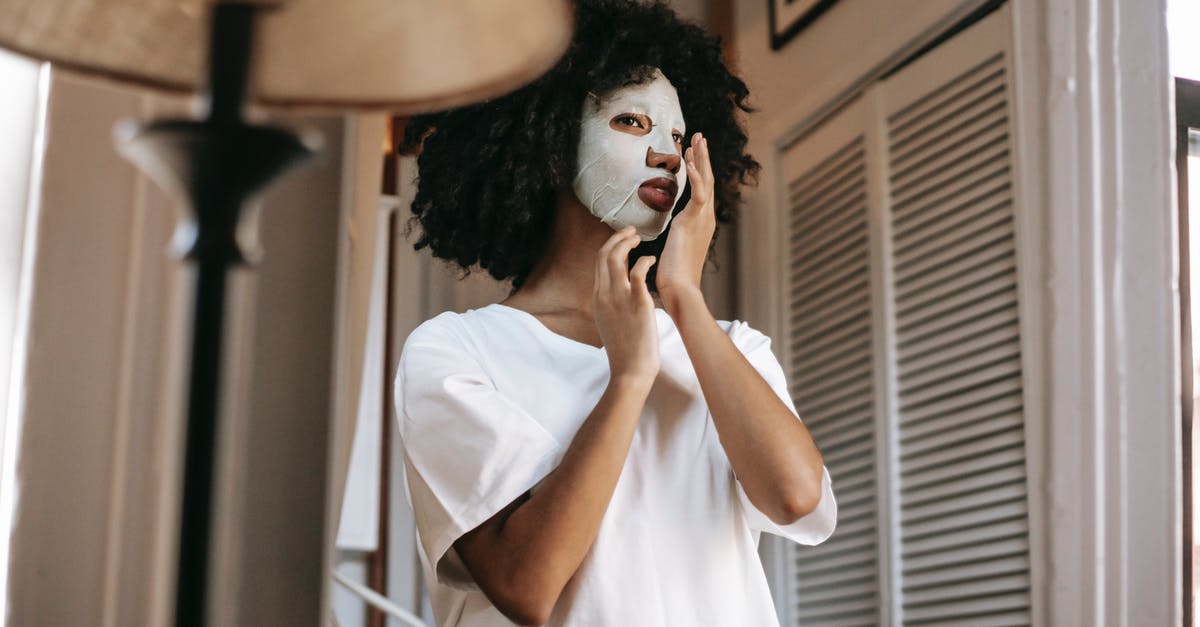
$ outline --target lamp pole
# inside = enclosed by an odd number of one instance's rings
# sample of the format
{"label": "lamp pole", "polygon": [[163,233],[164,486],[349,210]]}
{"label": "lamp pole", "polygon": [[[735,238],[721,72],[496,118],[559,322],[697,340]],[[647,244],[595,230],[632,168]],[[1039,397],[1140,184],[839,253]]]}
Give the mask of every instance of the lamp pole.
{"label": "lamp pole", "polygon": [[294,133],[285,129],[247,123],[242,117],[252,50],[255,19],[261,6],[220,2],[211,7],[208,110],[204,120],[163,120],[143,125],[121,142],[121,152],[158,182],[188,204],[191,211],[177,223],[173,239],[174,253],[195,266],[194,317],[188,392],[175,613],[176,627],[206,626],[214,485],[214,466],[219,432],[220,378],[227,274],[231,267],[253,261],[257,251],[243,251],[236,235],[245,205],[257,193],[289,169],[316,153]]}

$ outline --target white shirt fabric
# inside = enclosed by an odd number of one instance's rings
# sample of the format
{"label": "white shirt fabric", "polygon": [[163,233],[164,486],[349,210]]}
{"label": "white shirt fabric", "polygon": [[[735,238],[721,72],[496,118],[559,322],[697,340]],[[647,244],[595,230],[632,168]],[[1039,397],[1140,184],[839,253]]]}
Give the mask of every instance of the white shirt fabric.
{"label": "white shirt fabric", "polygon": [[[396,401],[410,503],[414,510],[421,558],[438,627],[486,627],[514,625],[480,591],[451,545],[537,484],[556,467],[580,426],[597,404],[610,379],[606,350],[556,334],[529,313],[497,303],[460,314],[445,312],[423,323],[406,340],[395,381]],[[837,508],[827,468],[823,473],[821,501],[815,510],[787,527],[777,526],[751,503],[733,473],[677,329],[664,309],[656,309],[662,367],[646,402],[624,466],[593,546],[560,596],[547,625],[566,627],[778,626],[778,622],[756,546],[762,530],[809,546],[824,541],[834,531]],[[740,321],[719,321],[721,327],[794,414],[783,371],[766,336]]]}

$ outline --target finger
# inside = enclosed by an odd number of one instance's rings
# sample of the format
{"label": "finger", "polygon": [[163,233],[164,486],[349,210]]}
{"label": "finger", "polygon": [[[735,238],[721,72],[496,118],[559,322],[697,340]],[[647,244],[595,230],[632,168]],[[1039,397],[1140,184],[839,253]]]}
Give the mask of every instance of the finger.
{"label": "finger", "polygon": [[694,144],[692,157],[688,170],[689,181],[693,181],[692,192],[692,197],[707,207],[712,196],[713,178],[708,149],[707,140],[700,132],[694,136]]}
{"label": "finger", "polygon": [[599,257],[602,259],[607,257],[613,246],[635,232],[635,226],[629,225],[615,231],[606,241],[601,247],[598,252]]}
{"label": "finger", "polygon": [[651,255],[641,257],[635,262],[634,266],[629,275],[632,289],[636,292],[648,291],[646,287],[646,277],[650,268],[656,262],[656,257]]}
{"label": "finger", "polygon": [[707,181],[711,186],[713,179],[713,175],[709,147],[706,137],[701,137],[699,151],[697,158],[698,168]]}
{"label": "finger", "polygon": [[710,155],[707,138],[698,132],[693,136],[693,162],[696,169],[705,180],[712,180],[712,173]]}
{"label": "finger", "polygon": [[[594,295],[607,292],[610,288],[610,279],[605,255],[598,255],[596,261],[594,279]],[[602,247],[602,251],[607,248],[607,243]]]}
{"label": "finger", "polygon": [[698,140],[693,135],[692,142],[693,145],[685,149],[684,154],[684,165],[686,170],[687,180],[688,184],[692,187],[694,196],[696,188],[700,185],[700,181],[698,177],[698,170],[696,166],[696,147],[695,145]]}
{"label": "finger", "polygon": [[707,204],[708,200],[711,196],[711,184],[707,182],[701,173],[694,159],[687,162],[687,170],[688,182],[691,187],[691,198],[700,203]]}
{"label": "finger", "polygon": [[699,177],[699,172],[695,157],[695,151],[693,148],[689,148],[685,154],[685,164],[688,175],[688,182],[694,184],[693,187],[699,186],[702,182]]}
{"label": "finger", "polygon": [[[597,291],[611,289],[611,275],[607,261],[613,247],[631,234],[636,232],[634,227],[631,225],[615,231],[598,250],[595,271],[595,286]],[[618,275],[623,277],[625,272],[621,271]]]}
{"label": "finger", "polygon": [[[640,242],[640,238],[635,234],[615,244],[607,256],[610,287],[623,286],[628,288],[628,282],[627,273],[629,252]],[[616,277],[622,278],[619,282]]]}

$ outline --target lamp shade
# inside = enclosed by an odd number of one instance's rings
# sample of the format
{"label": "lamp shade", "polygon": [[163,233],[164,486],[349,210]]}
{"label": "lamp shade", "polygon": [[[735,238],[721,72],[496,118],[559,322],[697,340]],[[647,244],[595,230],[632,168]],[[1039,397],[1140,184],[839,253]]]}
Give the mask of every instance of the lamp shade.
{"label": "lamp shade", "polygon": [[[573,30],[569,0],[282,0],[253,3],[268,8],[258,20],[249,94],[254,101],[268,106],[385,109],[399,113],[416,113],[469,103],[507,92],[546,72],[566,49]],[[196,91],[205,87],[208,57],[208,20],[213,0],[0,0],[0,46],[80,71],[172,91]]]}

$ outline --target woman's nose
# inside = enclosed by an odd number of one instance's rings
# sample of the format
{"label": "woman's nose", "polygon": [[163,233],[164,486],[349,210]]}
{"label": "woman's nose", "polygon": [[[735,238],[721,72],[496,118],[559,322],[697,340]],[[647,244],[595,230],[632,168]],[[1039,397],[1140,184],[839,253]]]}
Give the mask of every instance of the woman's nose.
{"label": "woman's nose", "polygon": [[677,174],[681,164],[681,158],[678,154],[664,153],[660,153],[653,150],[653,148],[648,148],[646,163],[648,167],[656,167],[665,169],[673,174]]}

